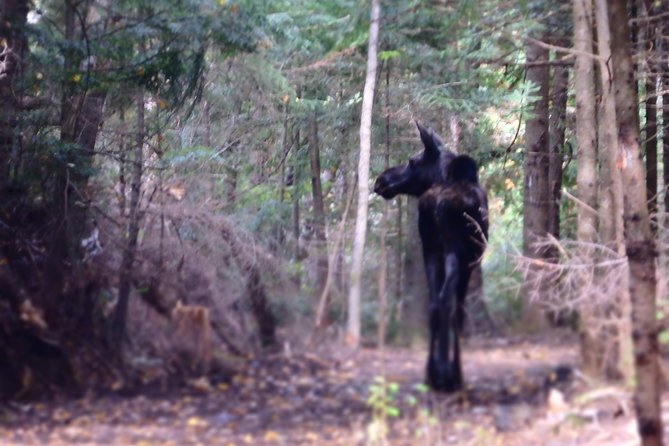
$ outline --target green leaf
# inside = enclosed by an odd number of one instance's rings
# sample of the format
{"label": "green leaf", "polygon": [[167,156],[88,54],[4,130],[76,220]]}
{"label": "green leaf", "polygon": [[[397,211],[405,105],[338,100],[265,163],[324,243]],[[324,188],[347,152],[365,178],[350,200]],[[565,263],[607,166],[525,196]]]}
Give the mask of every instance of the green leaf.
{"label": "green leaf", "polygon": [[388,407],[386,407],[386,414],[391,417],[399,417],[400,413],[400,409],[396,407],[390,406]]}
{"label": "green leaf", "polygon": [[387,51],[381,51],[378,55],[379,60],[384,61],[400,57],[401,54],[400,51],[394,50],[389,50]]}

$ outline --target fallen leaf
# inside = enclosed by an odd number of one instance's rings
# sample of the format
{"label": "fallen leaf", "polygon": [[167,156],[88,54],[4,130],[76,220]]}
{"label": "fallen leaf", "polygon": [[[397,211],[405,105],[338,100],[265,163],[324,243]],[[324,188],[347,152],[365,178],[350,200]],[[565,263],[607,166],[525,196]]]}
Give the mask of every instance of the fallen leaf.
{"label": "fallen leaf", "polygon": [[266,441],[274,442],[279,441],[280,437],[278,433],[274,431],[270,430],[266,431],[263,438]]}
{"label": "fallen leaf", "polygon": [[187,423],[186,423],[188,427],[205,427],[208,425],[207,421],[199,417],[193,416],[189,418],[188,417]]}

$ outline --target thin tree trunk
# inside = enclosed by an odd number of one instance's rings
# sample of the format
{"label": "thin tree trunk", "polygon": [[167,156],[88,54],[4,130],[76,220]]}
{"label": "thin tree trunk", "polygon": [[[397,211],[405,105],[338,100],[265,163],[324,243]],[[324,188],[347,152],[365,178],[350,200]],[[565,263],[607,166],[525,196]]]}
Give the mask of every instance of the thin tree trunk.
{"label": "thin tree trunk", "polygon": [[[549,201],[549,140],[548,123],[549,119],[548,94],[549,68],[545,65],[538,65],[527,68],[527,81],[538,87],[537,100],[528,106],[530,117],[526,123],[525,136],[525,161],[523,233],[523,255],[532,258],[546,258],[547,252],[536,247],[536,241],[548,235]],[[546,318],[539,306],[531,301],[531,297],[537,294],[541,284],[534,280],[541,271],[533,270],[530,275],[531,280],[523,284],[522,301],[522,318],[525,326],[530,330],[536,330],[546,325]],[[548,61],[548,50],[530,41],[527,48],[527,63],[539,63]]]}
{"label": "thin tree trunk", "polygon": [[21,89],[16,87],[21,76],[23,62],[22,57],[26,46],[24,30],[29,8],[27,0],[4,0],[0,7],[0,33],[2,37],[0,45],[0,83],[0,186],[9,179],[10,165],[10,155],[14,150],[19,141],[16,129],[17,123],[17,117],[20,106]]}
{"label": "thin tree trunk", "polygon": [[238,170],[234,167],[227,167],[224,181],[225,187],[225,198],[226,208],[230,211],[232,211],[236,204],[236,199],[238,174]]}
{"label": "thin tree trunk", "polygon": [[402,334],[404,342],[411,347],[418,347],[424,345],[428,324],[428,303],[427,298],[429,294],[423,260],[421,240],[418,225],[418,199],[408,196],[406,203],[406,230],[404,258],[403,266],[404,276],[402,299],[400,306],[401,310],[400,318],[403,326]]}
{"label": "thin tree trunk", "polygon": [[126,191],[127,187],[126,170],[126,158],[128,147],[126,143],[127,129],[125,118],[125,113],[123,108],[121,108],[119,117],[120,123],[120,139],[119,148],[120,150],[119,157],[119,210],[121,218],[126,216]]}
{"label": "thin tree trunk", "polygon": [[[207,99],[202,99],[202,116],[203,138],[203,145],[212,150],[211,129],[211,116],[210,104]],[[208,182],[209,190],[209,196],[213,199],[216,195],[216,186],[217,180],[216,175],[219,171],[219,163],[215,162],[211,162],[207,169],[209,176]]]}
{"label": "thin tree trunk", "polygon": [[[580,54],[576,55],[575,72],[576,120],[576,141],[578,149],[577,185],[580,204],[577,209],[578,240],[585,243],[596,243],[598,219],[595,210],[597,206],[597,164],[596,160],[597,148],[597,138],[595,116],[595,92],[594,59],[587,54],[593,53],[593,16],[592,3],[588,1],[574,0],[573,5],[574,35],[574,47]],[[581,355],[586,373],[598,376],[602,374],[605,349],[599,331],[592,328],[597,326],[597,315],[593,310],[593,305],[587,301],[580,309],[581,321],[580,325]]]}
{"label": "thin tree trunk", "polygon": [[[617,145],[616,108],[613,87],[611,60],[610,31],[607,12],[606,0],[596,0],[597,41],[600,64],[599,68],[601,99],[598,111],[598,129],[600,172],[599,207],[599,238],[601,242],[614,249],[620,258],[626,257],[623,235],[623,191],[621,171],[617,167]],[[626,382],[631,383],[634,377],[631,336],[631,315],[628,278],[623,276],[612,308],[607,313],[598,316],[609,320],[616,319],[620,321],[611,328],[617,333],[601,332],[590,348],[604,352],[606,342],[611,353],[592,363],[598,368],[592,370],[599,374],[604,373],[607,378],[617,379],[623,377]],[[591,350],[589,354],[596,358],[596,350]]]}
{"label": "thin tree trunk", "polygon": [[[550,163],[549,170],[549,192],[550,194],[548,232],[558,240],[560,237],[560,203],[562,183],[562,171],[563,149],[565,143],[566,111],[568,92],[569,68],[565,66],[555,66],[553,69],[551,94],[552,100],[551,114],[549,124]],[[562,44],[567,46],[564,42],[559,41],[558,45]]]}
{"label": "thin tree trunk", "polygon": [[358,167],[358,204],[356,220],[348,305],[348,317],[346,343],[353,347],[358,347],[360,341],[361,325],[361,294],[362,268],[367,222],[369,186],[369,167],[370,163],[372,114],[377,68],[377,52],[380,10],[380,0],[372,0],[370,20],[367,70],[362,103],[360,131],[360,155]]}
{"label": "thin tree trunk", "polygon": [[609,19],[612,32],[611,39],[612,61],[618,132],[618,157],[623,179],[625,240],[629,262],[630,275],[629,280],[634,338],[636,377],[635,402],[639,433],[643,446],[661,446],[663,433],[660,405],[659,351],[656,316],[655,244],[646,202],[647,196],[644,184],[644,172],[639,141],[639,126],[637,102],[629,36],[629,19],[626,8],[627,2],[623,0],[610,0],[609,5]]}
{"label": "thin tree trunk", "polygon": [[[657,221],[657,147],[658,143],[657,132],[657,64],[655,59],[656,49],[656,30],[654,22],[649,22],[646,26],[646,37],[645,42],[647,55],[645,88],[646,86],[645,112],[646,118],[644,148],[646,156],[646,183],[648,202],[648,209],[653,222]],[[645,15],[648,18],[654,14],[653,2],[649,1],[645,1],[646,8]]]}
{"label": "thin tree trunk", "polygon": [[601,217],[599,223],[599,235],[602,242],[614,248],[619,254],[624,255],[619,248],[625,249],[622,237],[622,181],[618,171],[615,167],[615,159],[617,148],[617,142],[615,120],[615,98],[613,94],[613,88],[612,69],[610,63],[610,34],[607,11],[606,0],[595,0],[597,28],[597,40],[600,65],[599,69],[600,79],[601,99],[598,114],[599,159],[600,163],[599,213]]}
{"label": "thin tree trunk", "polygon": [[136,95],[136,137],[132,171],[131,194],[129,208],[129,214],[127,234],[119,276],[119,283],[118,300],[112,318],[110,329],[110,338],[111,344],[120,350],[125,334],[134,262],[136,254],[139,230],[140,214],[139,210],[143,164],[143,149],[145,132],[144,111],[144,92],[140,89]]}
{"label": "thin tree trunk", "polygon": [[293,253],[293,259],[297,262],[300,258],[300,206],[299,202],[300,196],[299,192],[300,178],[300,166],[299,159],[300,139],[299,122],[296,126],[294,137],[294,145],[292,163],[293,161],[292,172],[292,227],[294,248]]}
{"label": "thin tree trunk", "polygon": [[[663,105],[662,114],[662,149],[663,171],[664,203],[664,227],[665,231],[669,231],[669,63],[666,62],[669,60],[669,43],[666,39],[662,39],[661,43],[664,62],[661,68],[662,76],[662,101]],[[662,35],[665,36],[669,35],[669,17],[665,17],[662,22]],[[663,2],[660,8],[660,13],[669,13],[669,2]],[[665,263],[669,258],[669,244],[667,244],[665,254]]]}
{"label": "thin tree trunk", "polygon": [[[378,313],[377,346],[382,350],[385,344],[386,328],[387,298],[387,292],[388,286],[387,282],[388,270],[388,264],[387,229],[390,223],[388,218],[389,212],[389,204],[385,199],[383,202],[382,217],[379,230],[379,247],[380,249],[379,258],[377,290],[378,294]],[[384,170],[388,169],[390,165],[390,147],[391,143],[390,130],[390,70],[391,60],[386,61],[385,80],[385,133]]]}
{"label": "thin tree trunk", "polygon": [[404,263],[403,261],[404,245],[403,214],[404,209],[402,196],[398,195],[396,198],[396,227],[397,235],[395,253],[395,297],[398,308],[403,294],[404,272]]}
{"label": "thin tree trunk", "polygon": [[[279,201],[281,205],[282,213],[285,200],[287,177],[288,152],[291,148],[288,143],[289,139],[289,128],[288,109],[287,100],[284,104],[283,123],[283,129],[280,159],[281,165],[279,179]],[[285,240],[285,232],[284,230],[285,224],[282,219],[277,225],[277,239],[279,247],[283,247]]]}
{"label": "thin tree trunk", "polygon": [[313,206],[313,218],[314,236],[316,247],[316,282],[315,284],[316,296],[321,296],[326,283],[328,272],[328,264],[327,243],[325,221],[325,209],[321,179],[320,151],[318,130],[317,113],[315,110],[310,119],[309,140],[309,148],[311,175]]}

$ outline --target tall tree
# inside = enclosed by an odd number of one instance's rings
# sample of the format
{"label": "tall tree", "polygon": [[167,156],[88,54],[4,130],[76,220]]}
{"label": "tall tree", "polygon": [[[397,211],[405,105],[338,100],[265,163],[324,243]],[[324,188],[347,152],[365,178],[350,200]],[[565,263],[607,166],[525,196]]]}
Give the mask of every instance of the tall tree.
{"label": "tall tree", "polygon": [[629,285],[632,304],[636,374],[635,402],[639,431],[643,446],[661,446],[663,433],[660,405],[659,347],[657,336],[656,307],[655,244],[646,203],[647,197],[639,136],[638,102],[632,62],[629,22],[626,0],[613,0],[608,2],[611,34],[611,47],[618,133],[618,158],[624,184],[624,211],[625,241],[629,263]]}
{"label": "tall tree", "polygon": [[[549,213],[548,232],[556,238],[560,239],[560,202],[563,171],[562,173],[563,148],[565,144],[566,112],[569,78],[569,68],[565,65],[555,65],[552,70],[551,101],[549,128],[549,140],[550,150],[549,173]],[[566,41],[558,40],[557,45],[566,46]]]}
{"label": "tall tree", "polygon": [[369,172],[371,145],[371,135],[372,113],[376,81],[377,65],[377,54],[380,12],[380,0],[372,0],[370,19],[367,64],[367,68],[361,113],[360,132],[360,153],[358,167],[358,200],[351,271],[350,286],[348,300],[347,344],[354,347],[359,346],[361,327],[361,293],[362,269],[367,222],[369,189]]}
{"label": "tall tree", "polygon": [[[625,246],[623,236],[623,191],[621,171],[617,166],[617,142],[616,109],[613,85],[611,61],[610,31],[606,0],[595,0],[595,7],[599,69],[599,89],[601,96],[597,113],[598,151],[600,174],[598,197],[598,205],[599,226],[598,233],[599,241],[614,250],[621,259],[625,257]],[[625,378],[626,382],[631,382],[634,374],[631,358],[632,349],[631,344],[630,311],[628,277],[622,277],[617,294],[613,300],[613,308],[606,310],[610,319],[612,314],[619,315],[618,324],[606,333],[593,334],[589,341],[594,342],[586,353],[590,356],[589,365],[590,371],[614,379]],[[609,346],[609,354],[603,355],[596,352],[604,352],[604,344]],[[589,348],[583,344],[584,349]]]}
{"label": "tall tree", "polygon": [[[527,61],[530,65],[527,69],[527,81],[537,89],[534,94],[536,98],[528,107],[530,116],[526,122],[525,139],[523,230],[523,254],[527,257],[536,259],[545,258],[547,254],[546,250],[537,247],[536,242],[548,234],[549,220],[549,189],[548,185],[549,171],[549,86],[548,49],[531,40],[527,44]],[[545,316],[539,307],[531,301],[532,296],[536,295],[541,284],[535,279],[541,274],[537,271],[529,276],[531,280],[525,283],[523,289],[522,318],[527,326],[535,330],[545,324]],[[535,268],[534,261],[530,267]]]}
{"label": "tall tree", "polygon": [[0,6],[0,155],[0,185],[9,178],[9,168],[10,154],[14,152],[19,140],[17,132],[17,116],[20,109],[22,90],[17,88],[24,64],[24,53],[26,49],[25,25],[28,12],[28,0],[6,0]]}
{"label": "tall tree", "polygon": [[313,219],[314,235],[316,247],[316,257],[315,261],[316,275],[316,296],[320,295],[324,289],[328,273],[328,264],[327,243],[325,221],[325,209],[323,192],[321,180],[321,172],[320,149],[318,129],[318,116],[315,110],[309,120],[309,152],[311,172],[312,195],[313,201]]}
{"label": "tall tree", "polygon": [[125,241],[119,277],[118,302],[114,310],[110,327],[110,339],[113,345],[120,348],[124,339],[130,295],[133,267],[136,255],[140,223],[140,201],[143,169],[144,165],[143,154],[145,139],[145,111],[144,91],[139,89],[135,95],[136,115],[135,141],[133,161],[132,165],[131,194],[129,206],[129,215]]}
{"label": "tall tree", "polygon": [[652,219],[656,220],[657,206],[657,188],[658,184],[657,171],[657,150],[658,146],[657,129],[657,104],[658,100],[657,89],[658,73],[656,57],[657,50],[656,37],[656,22],[648,19],[655,13],[654,1],[644,0],[645,6],[646,27],[645,34],[645,51],[646,57],[645,72],[645,115],[646,119],[644,145],[644,151],[646,155],[646,184],[649,210]]}
{"label": "tall tree", "polygon": [[[578,240],[585,243],[596,243],[598,219],[596,211],[597,205],[597,137],[595,107],[594,59],[589,55],[593,53],[593,10],[591,1],[573,0],[574,48],[578,53],[576,57],[574,81],[575,85],[576,107],[577,179],[578,196],[580,204],[577,210]],[[585,370],[589,373],[596,375],[601,374],[604,357],[601,338],[598,331],[592,331],[597,315],[592,312],[592,305],[588,302],[580,309],[581,353]]]}
{"label": "tall tree", "polygon": [[[661,67],[662,77],[662,101],[663,105],[662,112],[662,120],[663,126],[662,135],[662,146],[663,178],[664,204],[665,216],[663,225],[665,230],[669,229],[669,166],[669,136],[669,64],[665,63],[669,58],[669,42],[665,39],[661,39],[660,43],[664,62]],[[669,2],[662,2],[658,12],[664,15],[661,24],[662,35],[669,35]],[[669,245],[665,248],[669,249]]]}

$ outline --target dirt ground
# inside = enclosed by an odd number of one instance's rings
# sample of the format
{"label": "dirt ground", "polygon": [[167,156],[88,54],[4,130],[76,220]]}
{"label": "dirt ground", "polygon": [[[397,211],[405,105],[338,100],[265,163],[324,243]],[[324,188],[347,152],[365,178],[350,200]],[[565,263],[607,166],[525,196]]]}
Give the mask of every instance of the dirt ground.
{"label": "dirt ground", "polygon": [[323,350],[318,353],[281,354],[255,359],[229,383],[193,382],[190,388],[129,397],[115,395],[64,401],[0,406],[0,445],[382,445],[537,445],[556,446],[579,445],[636,445],[638,441],[629,395],[620,388],[601,386],[591,382],[578,371],[576,344],[572,337],[557,335],[539,339],[517,338],[467,340],[464,349],[466,390],[456,395],[440,395],[427,391],[423,383],[425,351],[389,348],[382,350],[364,349],[354,352]]}

